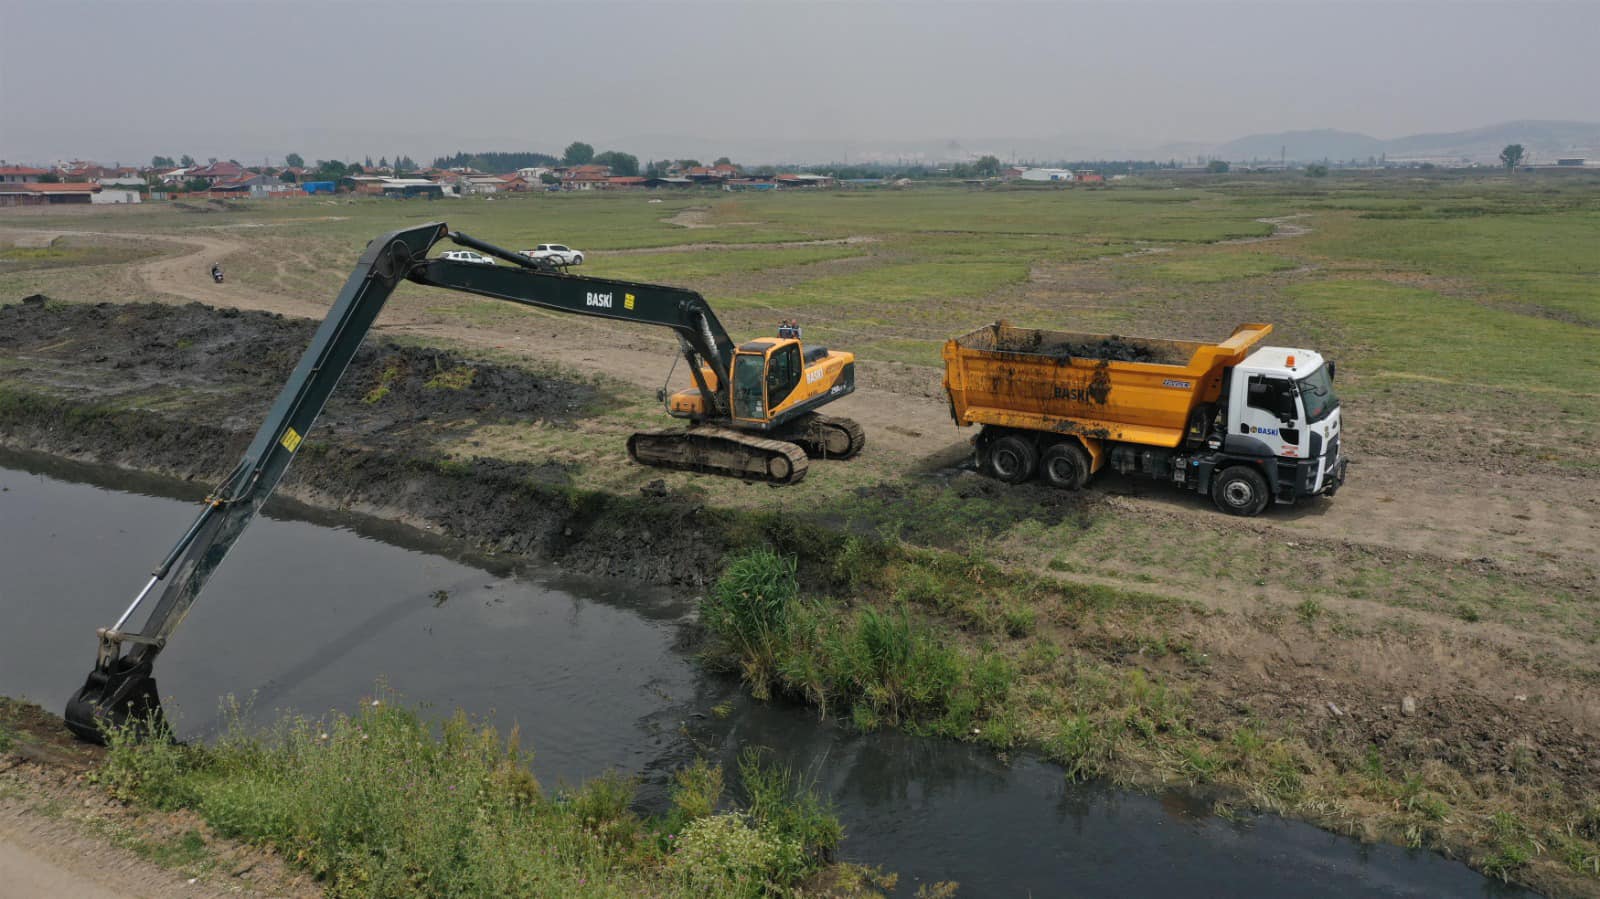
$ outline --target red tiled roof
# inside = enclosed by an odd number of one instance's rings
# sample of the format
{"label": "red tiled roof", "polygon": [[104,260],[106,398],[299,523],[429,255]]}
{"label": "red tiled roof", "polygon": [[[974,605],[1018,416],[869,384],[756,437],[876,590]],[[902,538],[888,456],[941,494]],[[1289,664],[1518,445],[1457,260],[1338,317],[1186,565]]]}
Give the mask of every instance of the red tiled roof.
{"label": "red tiled roof", "polygon": [[619,184],[637,184],[645,182],[645,178],[641,176],[614,176],[607,178],[608,183]]}
{"label": "red tiled roof", "polygon": [[31,192],[49,193],[56,192],[64,193],[77,192],[97,192],[101,189],[100,185],[93,183],[28,183],[15,186]]}
{"label": "red tiled roof", "polygon": [[0,166],[0,175],[41,176],[49,172],[44,169],[39,169],[17,165],[9,165],[5,166]]}

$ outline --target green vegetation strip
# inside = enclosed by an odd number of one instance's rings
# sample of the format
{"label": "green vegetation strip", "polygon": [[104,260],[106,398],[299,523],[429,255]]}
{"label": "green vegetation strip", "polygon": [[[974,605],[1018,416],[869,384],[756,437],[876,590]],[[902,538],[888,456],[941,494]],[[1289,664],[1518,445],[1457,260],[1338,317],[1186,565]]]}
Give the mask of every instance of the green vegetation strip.
{"label": "green vegetation strip", "polygon": [[[757,749],[739,757],[740,803],[726,802],[722,768],[699,761],[677,773],[668,815],[650,819],[633,813],[635,783],[617,775],[604,776],[574,790],[547,792],[530,771],[514,730],[507,738],[459,713],[438,727],[384,697],[363,702],[358,713],[319,720],[284,718],[263,738],[237,725],[213,746],[179,745],[158,730],[153,737],[130,728],[112,734],[108,759],[96,775],[117,797],[162,809],[192,809],[221,835],[270,845],[323,881],[331,897],[683,896],[748,897],[797,895],[802,885],[826,882],[832,895],[876,895],[871,885],[893,883],[877,873],[829,863],[844,833],[836,818],[789,770],[768,764]],[[179,846],[171,851],[193,856],[200,848]]]}

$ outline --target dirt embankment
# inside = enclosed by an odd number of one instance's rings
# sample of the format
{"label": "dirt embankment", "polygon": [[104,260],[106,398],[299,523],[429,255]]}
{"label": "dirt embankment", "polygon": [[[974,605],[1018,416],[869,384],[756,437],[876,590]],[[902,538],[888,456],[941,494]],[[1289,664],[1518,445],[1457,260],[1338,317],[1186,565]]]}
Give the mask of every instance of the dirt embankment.
{"label": "dirt embankment", "polygon": [[[564,467],[451,456],[441,446],[478,423],[571,423],[599,400],[593,386],[461,357],[448,351],[371,341],[361,349],[280,489],[285,495],[320,506],[362,512],[429,526],[491,552],[517,553],[583,573],[629,576],[662,583],[699,583],[723,551],[719,541],[698,536],[692,520],[710,514],[699,505],[661,492],[635,498],[600,498],[573,490]],[[63,305],[36,300],[0,308],[0,389],[0,444],[213,483],[237,461],[311,337],[316,323],[269,314],[187,305]]]}

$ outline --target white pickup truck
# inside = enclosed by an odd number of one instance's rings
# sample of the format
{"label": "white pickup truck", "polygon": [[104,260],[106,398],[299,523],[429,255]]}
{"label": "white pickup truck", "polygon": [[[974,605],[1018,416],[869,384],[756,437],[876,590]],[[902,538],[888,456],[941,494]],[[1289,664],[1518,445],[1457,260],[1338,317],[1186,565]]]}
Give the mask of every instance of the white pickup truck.
{"label": "white pickup truck", "polygon": [[554,244],[540,244],[534,249],[520,251],[523,255],[536,259],[549,259],[561,265],[579,265],[583,263],[584,255],[581,251],[576,250],[564,245]]}

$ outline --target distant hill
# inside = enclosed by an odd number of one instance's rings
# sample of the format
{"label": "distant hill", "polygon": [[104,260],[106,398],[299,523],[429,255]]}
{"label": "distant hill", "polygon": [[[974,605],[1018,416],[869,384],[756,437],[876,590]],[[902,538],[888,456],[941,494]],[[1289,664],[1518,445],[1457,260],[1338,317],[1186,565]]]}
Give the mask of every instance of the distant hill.
{"label": "distant hill", "polygon": [[1600,123],[1526,120],[1498,124],[1460,132],[1415,135],[1385,142],[1389,156],[1409,157],[1414,156],[1463,157],[1476,159],[1495,158],[1507,144],[1522,143],[1534,162],[1550,162],[1555,156],[1570,155],[1600,156]]}
{"label": "distant hill", "polygon": [[1550,161],[1558,155],[1600,156],[1600,123],[1527,120],[1497,124],[1459,132],[1421,134],[1385,140],[1363,134],[1329,129],[1252,135],[1217,146],[1211,155],[1234,161],[1277,159],[1282,151],[1290,161],[1346,160],[1373,157],[1467,159],[1477,161],[1493,161],[1507,144],[1520,143],[1526,148],[1533,162]]}
{"label": "distant hill", "polygon": [[1328,129],[1293,131],[1253,135],[1231,141],[1216,148],[1212,155],[1234,161],[1277,160],[1281,154],[1291,161],[1340,160],[1363,159],[1384,154],[1385,141],[1364,134]]}

